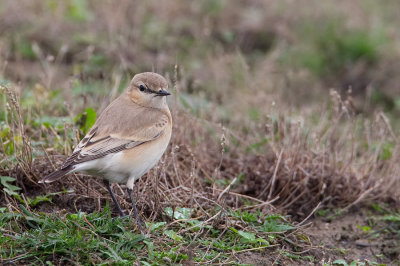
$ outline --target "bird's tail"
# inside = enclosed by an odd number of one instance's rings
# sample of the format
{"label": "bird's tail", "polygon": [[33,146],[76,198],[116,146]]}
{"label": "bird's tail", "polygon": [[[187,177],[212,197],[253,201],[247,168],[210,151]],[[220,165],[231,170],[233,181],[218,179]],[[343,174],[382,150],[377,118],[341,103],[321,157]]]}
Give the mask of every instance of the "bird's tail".
{"label": "bird's tail", "polygon": [[50,183],[56,181],[61,178],[68,174],[71,170],[71,168],[70,167],[66,167],[68,168],[61,169],[54,172],[48,175],[40,180],[39,183]]}

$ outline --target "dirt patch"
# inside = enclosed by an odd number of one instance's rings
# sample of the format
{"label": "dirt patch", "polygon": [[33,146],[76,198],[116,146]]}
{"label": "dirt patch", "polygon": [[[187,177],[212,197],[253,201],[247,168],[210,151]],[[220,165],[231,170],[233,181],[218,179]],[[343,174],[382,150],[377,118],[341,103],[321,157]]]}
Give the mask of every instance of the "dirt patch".
{"label": "dirt patch", "polygon": [[320,251],[323,255],[325,261],[333,261],[337,259],[343,259],[348,262],[355,261],[384,263],[389,264],[400,260],[400,235],[391,232],[391,226],[394,226],[378,219],[375,215],[368,214],[368,210],[350,212],[343,216],[332,219],[328,218],[315,218],[311,227],[305,231],[311,238],[313,244],[321,247]]}
{"label": "dirt patch", "polygon": [[[391,265],[399,265],[400,261],[400,235],[397,233],[399,229],[394,223],[388,223],[381,220],[367,209],[355,210],[339,217],[317,217],[312,220],[310,226],[306,229],[304,233],[309,236],[312,244],[312,248],[301,252],[293,252],[293,250],[276,250],[272,252],[269,250],[242,253],[234,255],[243,263],[258,265],[271,265],[275,262],[281,265],[293,265],[320,264],[327,263],[330,265],[337,260],[344,260],[349,264],[354,261],[366,263],[368,265],[380,264]],[[368,226],[372,229],[367,230]]]}

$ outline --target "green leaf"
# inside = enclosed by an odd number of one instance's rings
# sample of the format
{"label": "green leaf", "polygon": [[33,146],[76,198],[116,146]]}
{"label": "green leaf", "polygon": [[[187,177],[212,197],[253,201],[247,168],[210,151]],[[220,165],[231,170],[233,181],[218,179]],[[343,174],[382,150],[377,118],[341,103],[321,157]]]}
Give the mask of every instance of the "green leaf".
{"label": "green leaf", "polygon": [[28,210],[26,209],[24,205],[20,204],[19,206],[22,211],[22,212],[24,215],[25,219],[29,221],[33,221],[39,223],[44,223],[44,220],[39,217]]}
{"label": "green leaf", "polygon": [[174,214],[174,218],[177,219],[188,219],[190,218],[192,213],[192,209],[188,208],[183,208],[177,207],[175,210]]}
{"label": "green leaf", "polygon": [[13,196],[20,195],[12,190],[6,189],[8,188],[3,188],[3,189],[8,195]]}
{"label": "green leaf", "polygon": [[240,236],[246,240],[251,241],[249,242],[254,242],[256,240],[255,235],[254,233],[242,231],[243,230],[239,230],[238,233]]}
{"label": "green leaf", "polygon": [[8,183],[7,188],[13,191],[17,191],[22,189],[21,188],[10,184],[9,185]]}
{"label": "green leaf", "polygon": [[236,233],[238,234],[238,230],[232,227],[230,227],[230,231],[231,230]]}
{"label": "green leaf", "polygon": [[366,264],[364,262],[360,262],[360,261],[355,260],[353,261],[348,265],[351,266],[363,266]]}
{"label": "green leaf", "polygon": [[67,218],[74,220],[80,220],[86,215],[84,214],[86,213],[82,212],[79,211],[78,213],[74,214],[67,214]]}
{"label": "green leaf", "polygon": [[336,260],[332,263],[335,265],[339,265],[348,266],[347,262],[346,261],[342,259],[337,259],[339,260]]}
{"label": "green leaf", "polygon": [[89,130],[94,124],[96,120],[96,113],[93,108],[89,107],[85,109],[86,116],[85,125],[85,132],[86,134]]}
{"label": "green leaf", "polygon": [[256,241],[260,243],[263,243],[267,246],[271,245],[270,244],[266,239],[262,238],[257,238]]}
{"label": "green leaf", "polygon": [[96,120],[96,113],[93,108],[89,107],[84,110],[86,111],[76,116],[74,120],[75,120],[75,122],[80,128],[84,134],[86,134],[94,124]]}
{"label": "green leaf", "polygon": [[381,213],[385,213],[386,212],[384,208],[378,204],[372,203],[371,207],[377,212]]}
{"label": "green leaf", "polygon": [[165,212],[168,216],[178,220],[181,219],[188,219],[190,218],[193,211],[192,209],[188,208],[184,208],[178,207],[174,210],[170,207],[166,207],[164,210]]}
{"label": "green leaf", "polygon": [[365,233],[369,232],[371,229],[372,228],[368,226],[364,226],[358,225],[356,226],[363,231]]}
{"label": "green leaf", "polygon": [[302,256],[295,254],[294,254],[287,252],[283,252],[284,255],[290,258],[295,259],[302,259]]}
{"label": "green leaf", "polygon": [[396,214],[398,215],[386,215],[382,217],[378,218],[381,220],[395,222],[400,222],[400,214]]}
{"label": "green leaf", "polygon": [[183,237],[179,235],[175,232],[172,230],[167,230],[163,232],[165,233],[164,234],[170,238],[176,241],[182,241],[183,239]]}
{"label": "green leaf", "polygon": [[265,221],[261,229],[261,231],[266,232],[282,232],[294,229],[295,227],[292,226],[288,224],[283,223],[279,223],[276,221]]}
{"label": "green leaf", "polygon": [[[162,227],[167,223],[165,222],[158,222],[151,225],[151,231],[154,231]],[[150,225],[150,223],[147,224]]]}
{"label": "green leaf", "polygon": [[13,196],[18,196],[20,195],[16,192],[19,190],[21,190],[22,189],[18,187],[13,185],[9,184],[9,182],[13,182],[17,179],[7,176],[0,176],[0,182],[3,186],[3,189],[8,195]]}
{"label": "green leaf", "polygon": [[51,202],[51,198],[48,198],[47,195],[40,195],[34,198],[34,199],[29,201],[29,206],[34,207],[40,203],[43,202]]}
{"label": "green leaf", "polygon": [[173,216],[173,209],[170,207],[166,207],[164,210],[167,215],[171,217]]}
{"label": "green leaf", "polygon": [[10,185],[6,183],[9,182],[13,182],[17,179],[7,176],[0,176],[0,181],[2,185],[6,187],[6,186]]}
{"label": "green leaf", "polygon": [[238,210],[238,211],[232,213],[233,216],[242,220],[248,223],[257,223],[258,219],[258,218],[257,214],[245,211]]}

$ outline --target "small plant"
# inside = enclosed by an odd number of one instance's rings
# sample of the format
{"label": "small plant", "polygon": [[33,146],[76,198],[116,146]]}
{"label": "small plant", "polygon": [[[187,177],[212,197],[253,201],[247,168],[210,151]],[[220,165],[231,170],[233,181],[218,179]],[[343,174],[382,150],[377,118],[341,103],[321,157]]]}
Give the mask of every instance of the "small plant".
{"label": "small plant", "polygon": [[11,177],[5,176],[0,176],[0,181],[3,187],[3,191],[7,193],[6,194],[15,198],[21,203],[31,207],[34,207],[43,202],[51,202],[52,200],[52,196],[74,192],[72,190],[68,190],[60,192],[48,193],[45,195],[39,195],[33,198],[27,197],[22,197],[20,193],[21,189],[21,188],[11,184],[11,183],[15,182],[16,179]]}
{"label": "small plant", "polygon": [[96,117],[97,117],[96,113],[93,108],[87,107],[84,112],[75,117],[75,122],[79,127],[83,133],[84,134],[88,133],[88,132],[92,126],[93,126],[96,121]]}
{"label": "small plant", "polygon": [[3,187],[3,191],[7,193],[9,196],[13,196],[17,198],[19,201],[23,201],[18,192],[19,190],[20,192],[21,188],[11,184],[11,182],[15,182],[16,179],[11,177],[5,176],[0,176],[0,183],[1,183]]}
{"label": "small plant", "polygon": [[367,233],[371,231],[371,227],[367,226],[362,226],[357,224],[357,227],[363,231],[361,232]]}

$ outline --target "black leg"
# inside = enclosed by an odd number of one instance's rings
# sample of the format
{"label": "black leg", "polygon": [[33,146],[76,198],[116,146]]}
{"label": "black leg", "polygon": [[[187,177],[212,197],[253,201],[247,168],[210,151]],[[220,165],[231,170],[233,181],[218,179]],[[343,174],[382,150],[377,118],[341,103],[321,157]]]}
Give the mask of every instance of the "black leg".
{"label": "black leg", "polygon": [[114,203],[117,207],[120,215],[121,217],[125,215],[120,206],[116,198],[115,197],[115,196],[111,189],[109,181],[104,179],[104,181],[103,179],[105,185],[111,196]]}
{"label": "black leg", "polygon": [[132,194],[132,190],[128,188],[127,187],[127,191],[130,197],[130,198],[133,208],[135,216],[136,219],[140,227],[142,227],[143,226],[143,222],[142,222],[138,213],[134,199]]}

